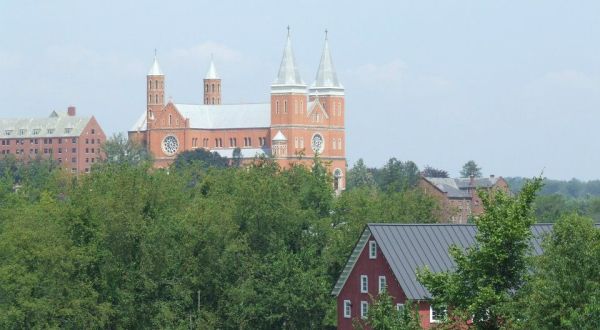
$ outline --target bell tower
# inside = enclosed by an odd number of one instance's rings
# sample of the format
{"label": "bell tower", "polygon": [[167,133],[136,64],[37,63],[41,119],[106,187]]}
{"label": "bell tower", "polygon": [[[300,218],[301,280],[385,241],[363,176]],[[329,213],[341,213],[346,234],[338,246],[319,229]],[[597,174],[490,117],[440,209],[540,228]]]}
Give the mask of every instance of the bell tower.
{"label": "bell tower", "polygon": [[147,115],[148,123],[152,119],[155,113],[162,110],[164,106],[164,83],[165,77],[161,70],[157,58],[156,49],[153,63],[147,75]]}
{"label": "bell tower", "polygon": [[327,119],[325,122],[327,126],[323,133],[327,136],[322,155],[324,159],[330,160],[332,165],[331,171],[334,179],[334,186],[337,191],[345,189],[346,160],[345,155],[345,95],[344,88],[338,79],[336,71],[334,67],[330,50],[327,30],[326,29],[324,46],[315,80],[309,89],[311,103],[319,103]]}
{"label": "bell tower", "polygon": [[217,73],[212,55],[210,63],[209,68],[203,81],[204,85],[204,104],[221,104],[221,80]]}
{"label": "bell tower", "polygon": [[[307,87],[300,75],[295,60],[291,40],[290,29],[288,26],[288,33],[283,55],[277,77],[271,86],[271,137],[282,136],[287,137],[285,141],[287,145],[287,151],[286,156],[278,155],[281,160],[280,165],[286,166],[290,161],[281,159],[286,158],[291,159],[296,157],[295,153],[300,152],[299,141],[302,133],[298,130],[297,126],[303,122],[306,112],[308,101]],[[272,140],[273,144],[280,144],[284,141],[278,141]]]}

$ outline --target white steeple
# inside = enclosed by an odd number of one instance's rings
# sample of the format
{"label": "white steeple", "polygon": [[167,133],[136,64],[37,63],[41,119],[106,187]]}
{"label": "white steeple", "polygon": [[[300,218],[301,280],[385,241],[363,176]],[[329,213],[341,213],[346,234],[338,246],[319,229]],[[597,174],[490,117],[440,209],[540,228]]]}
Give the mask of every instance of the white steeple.
{"label": "white steeple", "polygon": [[147,75],[150,76],[155,76],[159,75],[162,76],[163,74],[158,63],[156,51],[155,49],[155,54],[153,63]]}
{"label": "white steeple", "polygon": [[211,53],[211,58],[209,68],[204,79],[220,79],[218,75],[215,67],[213,57]]}
{"label": "white steeple", "polygon": [[323,51],[322,55],[315,80],[310,89],[312,93],[315,92],[320,94],[333,92],[338,93],[343,92],[344,88],[338,79],[336,71],[334,67],[329,47],[327,33],[327,29],[325,32],[325,42]]}
{"label": "white steeple", "polygon": [[272,92],[288,92],[305,91],[306,86],[300,75],[296,65],[291,43],[290,30],[288,25],[288,34],[283,56],[277,77],[271,86]]}

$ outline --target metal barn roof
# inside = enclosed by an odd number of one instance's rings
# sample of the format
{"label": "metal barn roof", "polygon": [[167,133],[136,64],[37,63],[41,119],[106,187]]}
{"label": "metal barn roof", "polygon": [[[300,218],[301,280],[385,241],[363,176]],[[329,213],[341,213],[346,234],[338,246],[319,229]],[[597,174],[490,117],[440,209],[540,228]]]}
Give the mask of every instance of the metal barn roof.
{"label": "metal barn roof", "polygon": [[[455,263],[448,251],[450,246],[455,245],[463,249],[472,245],[475,241],[476,227],[472,225],[442,224],[385,224],[369,223],[365,229],[334,288],[331,294],[336,295],[341,291],[369,237],[372,234],[406,295],[408,299],[417,300],[429,299],[431,293],[417,280],[416,270],[426,266],[435,273],[455,268]],[[541,244],[543,234],[550,232],[552,228],[552,224],[534,224],[532,228],[534,239],[532,243],[533,253],[537,255],[542,253]]]}

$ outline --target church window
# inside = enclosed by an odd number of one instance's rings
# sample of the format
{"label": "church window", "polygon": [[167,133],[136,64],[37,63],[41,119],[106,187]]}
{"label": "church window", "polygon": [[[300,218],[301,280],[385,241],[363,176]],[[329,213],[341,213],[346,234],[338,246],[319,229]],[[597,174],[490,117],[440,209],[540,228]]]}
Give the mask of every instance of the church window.
{"label": "church window", "polygon": [[158,83],[159,83],[157,79],[155,82],[155,89],[158,89]]}
{"label": "church window", "polygon": [[278,114],[279,114],[279,101],[276,101],[275,109],[275,113]]}
{"label": "church window", "polygon": [[151,103],[151,99],[152,99],[150,94],[148,97],[148,103]]}
{"label": "church window", "polygon": [[215,99],[216,98],[212,97],[212,104],[215,104]]}
{"label": "church window", "polygon": [[296,99],[294,102],[294,113],[297,114],[298,114],[298,102]]}
{"label": "church window", "polygon": [[342,145],[341,138],[338,138],[338,148],[341,149],[342,149]]}
{"label": "church window", "polygon": [[323,102],[323,110],[326,110],[326,102]]}
{"label": "church window", "polygon": [[209,87],[208,86],[210,85],[206,84],[205,87],[205,92],[208,92]]}
{"label": "church window", "polygon": [[300,104],[300,111],[303,111],[303,101],[301,101]]}
{"label": "church window", "polygon": [[342,110],[341,103],[338,102],[338,116],[342,116],[341,115]]}
{"label": "church window", "polygon": [[295,137],[295,148],[299,148],[299,138],[297,137]]}
{"label": "church window", "polygon": [[159,98],[157,94],[155,97],[155,103],[158,103],[159,102]]}
{"label": "church window", "polygon": [[299,140],[300,144],[300,148],[304,148],[304,141],[303,137],[300,137],[300,142]]}
{"label": "church window", "polygon": [[211,84],[211,91],[214,92],[215,92],[215,85],[213,84]]}
{"label": "church window", "polygon": [[169,115],[168,125],[171,126],[172,124],[172,115]]}
{"label": "church window", "polygon": [[331,140],[333,141],[333,145],[332,147],[335,151],[337,148],[337,143],[336,139]]}
{"label": "church window", "polygon": [[287,114],[287,101],[288,100],[284,101],[284,114]]}
{"label": "church window", "polygon": [[150,90],[152,87],[152,82],[150,81],[147,83],[149,84],[148,87]]}

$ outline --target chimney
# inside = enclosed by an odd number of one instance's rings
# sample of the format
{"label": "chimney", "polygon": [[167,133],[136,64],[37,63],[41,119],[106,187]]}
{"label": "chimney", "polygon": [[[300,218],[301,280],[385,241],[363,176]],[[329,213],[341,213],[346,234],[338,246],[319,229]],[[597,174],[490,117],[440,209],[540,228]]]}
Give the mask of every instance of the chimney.
{"label": "chimney", "polygon": [[68,116],[76,116],[76,107],[74,106],[69,106],[67,112]]}

